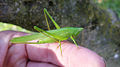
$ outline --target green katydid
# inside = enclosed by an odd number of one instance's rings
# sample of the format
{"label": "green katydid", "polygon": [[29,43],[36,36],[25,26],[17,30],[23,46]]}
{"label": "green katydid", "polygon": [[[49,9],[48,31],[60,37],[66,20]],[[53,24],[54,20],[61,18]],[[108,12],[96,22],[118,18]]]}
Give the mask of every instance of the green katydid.
{"label": "green katydid", "polygon": [[[82,32],[83,28],[79,28],[71,27],[60,28],[60,27],[53,19],[45,8],[44,9],[44,13],[48,28],[48,31],[43,31],[45,30],[38,28],[37,26],[33,26],[35,27],[33,28],[39,32],[41,33],[37,33],[30,35],[19,37],[14,38],[10,41],[13,43],[17,43],[28,44],[36,44],[51,43],[58,42],[60,47],[61,54],[62,54],[61,41],[66,40],[69,38],[71,38],[77,47],[77,43],[76,43],[74,38],[73,37],[73,36],[77,36],[80,32],[81,30]],[[57,29],[54,30],[50,30],[47,18],[46,14],[47,14],[49,18],[50,18]],[[32,41],[33,40],[39,40],[36,42],[29,42],[27,41]]]}

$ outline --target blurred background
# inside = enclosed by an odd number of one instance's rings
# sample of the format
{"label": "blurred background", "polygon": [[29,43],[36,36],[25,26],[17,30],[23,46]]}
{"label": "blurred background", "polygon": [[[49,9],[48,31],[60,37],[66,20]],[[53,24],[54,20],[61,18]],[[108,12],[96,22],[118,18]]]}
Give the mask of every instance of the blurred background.
{"label": "blurred background", "polygon": [[[100,6],[102,8],[111,12],[111,14],[115,15],[114,18],[114,20],[119,19],[120,21],[120,0],[94,0],[94,2]],[[19,31],[17,30],[21,31],[26,32],[24,31],[28,32],[28,31],[18,26],[10,24],[8,24],[0,22],[0,31],[9,30],[15,30]],[[2,17],[1,15],[0,17]]]}
{"label": "blurred background", "polygon": [[[54,18],[57,22],[62,21],[60,25],[61,27],[65,27],[66,25],[70,26],[81,27],[85,28],[85,29],[76,39],[79,44],[90,49],[94,51],[104,58],[107,65],[107,67],[120,67],[120,0],[94,0],[90,3],[94,3],[96,5],[93,7],[100,7],[95,9],[99,10],[100,8],[100,14],[103,15],[100,17],[96,16],[93,17],[92,12],[95,12],[93,11],[89,13],[91,14],[88,21],[85,20],[87,19],[84,19],[84,15],[83,14],[83,18],[79,20],[75,18],[80,17],[75,14],[74,19],[72,16],[72,22],[71,19],[71,14],[70,14],[66,16],[59,16],[55,15],[58,14],[56,10],[56,13],[53,13],[55,17]],[[10,30],[21,31],[31,33],[29,32],[34,31],[29,28],[31,27],[24,27],[27,29],[21,28],[23,27],[18,26],[8,23],[8,21],[2,20],[3,18],[4,20],[1,10],[0,13],[0,20],[0,31]],[[48,0],[49,2],[49,7],[54,6],[54,0]],[[70,4],[72,1],[72,5],[71,5],[74,9],[74,3],[76,3],[72,0],[65,0],[67,1],[71,1]],[[78,22],[82,21],[81,22],[80,25],[77,25],[73,23],[73,21]],[[29,2],[25,1],[25,4],[29,5],[27,6],[31,6],[30,4],[31,0]],[[110,19],[102,18],[102,17],[103,16],[110,17]],[[79,2],[83,0],[75,0],[75,1]],[[3,8],[0,4],[0,9],[4,9]],[[62,17],[63,20],[57,18]],[[69,6],[67,5],[63,8],[67,9],[66,6]],[[71,22],[72,23],[68,24],[67,24],[67,22]],[[69,17],[67,20],[64,18]],[[34,7],[35,10],[38,7]],[[16,9],[16,11],[19,11],[19,9]],[[63,10],[63,14],[65,11],[67,10]],[[65,24],[62,24],[64,20]],[[82,23],[84,22],[88,22],[90,23]],[[45,29],[48,27],[46,25],[46,28],[42,27]],[[109,16],[106,14],[109,13]],[[18,5],[17,3],[14,5]],[[1,3],[3,0],[0,1]],[[26,18],[27,20],[27,17],[23,17]],[[71,10],[72,9],[68,8],[69,9]],[[61,13],[60,13],[60,14],[64,15]],[[93,19],[96,18],[97,17],[97,19]],[[63,3],[66,4],[68,3]],[[82,3],[77,3],[80,4]],[[22,20],[24,19],[19,19]],[[43,24],[45,23],[44,21]],[[89,4],[88,2],[87,4]],[[97,14],[97,12],[95,13]],[[24,21],[26,21],[25,19]],[[12,0],[11,1],[12,3]],[[23,12],[24,14],[24,11]],[[68,12],[69,14],[69,11]],[[72,14],[72,11],[71,12]],[[102,14],[103,13],[105,14]],[[33,20],[34,22],[34,19]],[[100,23],[97,23],[98,22]]]}

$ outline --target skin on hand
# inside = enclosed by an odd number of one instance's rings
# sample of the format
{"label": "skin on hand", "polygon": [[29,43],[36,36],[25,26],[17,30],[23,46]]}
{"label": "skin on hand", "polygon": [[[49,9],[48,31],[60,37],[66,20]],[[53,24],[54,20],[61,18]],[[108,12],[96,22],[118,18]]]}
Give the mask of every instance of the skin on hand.
{"label": "skin on hand", "polygon": [[105,67],[105,64],[102,58],[94,52],[86,48],[79,46],[79,48],[78,48],[73,44],[69,42],[66,41],[62,42],[62,55],[61,57],[61,53],[59,48],[56,47],[58,47],[58,43],[51,43],[47,44],[49,43],[43,44],[12,44],[8,41],[14,37],[26,35],[28,34],[22,32],[8,31],[2,31],[4,32],[0,32],[0,67]]}

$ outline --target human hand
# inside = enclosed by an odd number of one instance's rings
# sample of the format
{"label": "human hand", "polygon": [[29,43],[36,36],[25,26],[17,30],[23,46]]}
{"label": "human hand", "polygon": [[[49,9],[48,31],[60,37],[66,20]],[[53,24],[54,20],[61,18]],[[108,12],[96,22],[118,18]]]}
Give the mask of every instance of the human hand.
{"label": "human hand", "polygon": [[47,44],[49,43],[43,44],[13,44],[8,41],[13,38],[13,37],[27,35],[26,33],[11,31],[2,31],[4,32],[0,32],[0,67],[105,67],[105,63],[104,63],[103,59],[94,52],[86,48],[79,46],[79,48],[78,48],[73,44],[66,41],[64,42],[62,42],[62,53],[63,51],[62,55],[64,56],[61,56],[61,54],[60,49],[57,48],[58,44],[59,43],[51,43]]}

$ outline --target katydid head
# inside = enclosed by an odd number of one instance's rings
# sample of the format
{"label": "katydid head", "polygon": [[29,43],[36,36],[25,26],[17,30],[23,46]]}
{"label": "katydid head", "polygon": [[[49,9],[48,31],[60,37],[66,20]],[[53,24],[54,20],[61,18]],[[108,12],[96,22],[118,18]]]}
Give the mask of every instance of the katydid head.
{"label": "katydid head", "polygon": [[[65,28],[61,28],[61,29],[59,29],[59,30],[61,30],[61,35],[63,35],[63,32],[65,36],[64,37],[67,37],[67,38],[71,36],[73,36],[73,37],[77,36],[83,30],[83,28],[76,28],[76,27],[65,27]],[[60,32],[59,32],[60,35]],[[58,30],[58,29],[57,29]],[[63,37],[63,36],[62,37]]]}
{"label": "katydid head", "polygon": [[75,31],[72,36],[69,37],[73,40],[73,41],[76,46],[78,46],[74,38],[73,37],[78,35],[80,32],[81,30],[82,32],[83,28],[75,28],[74,31]]}
{"label": "katydid head", "polygon": [[83,29],[84,28],[76,28],[74,33],[73,36],[77,36]]}

